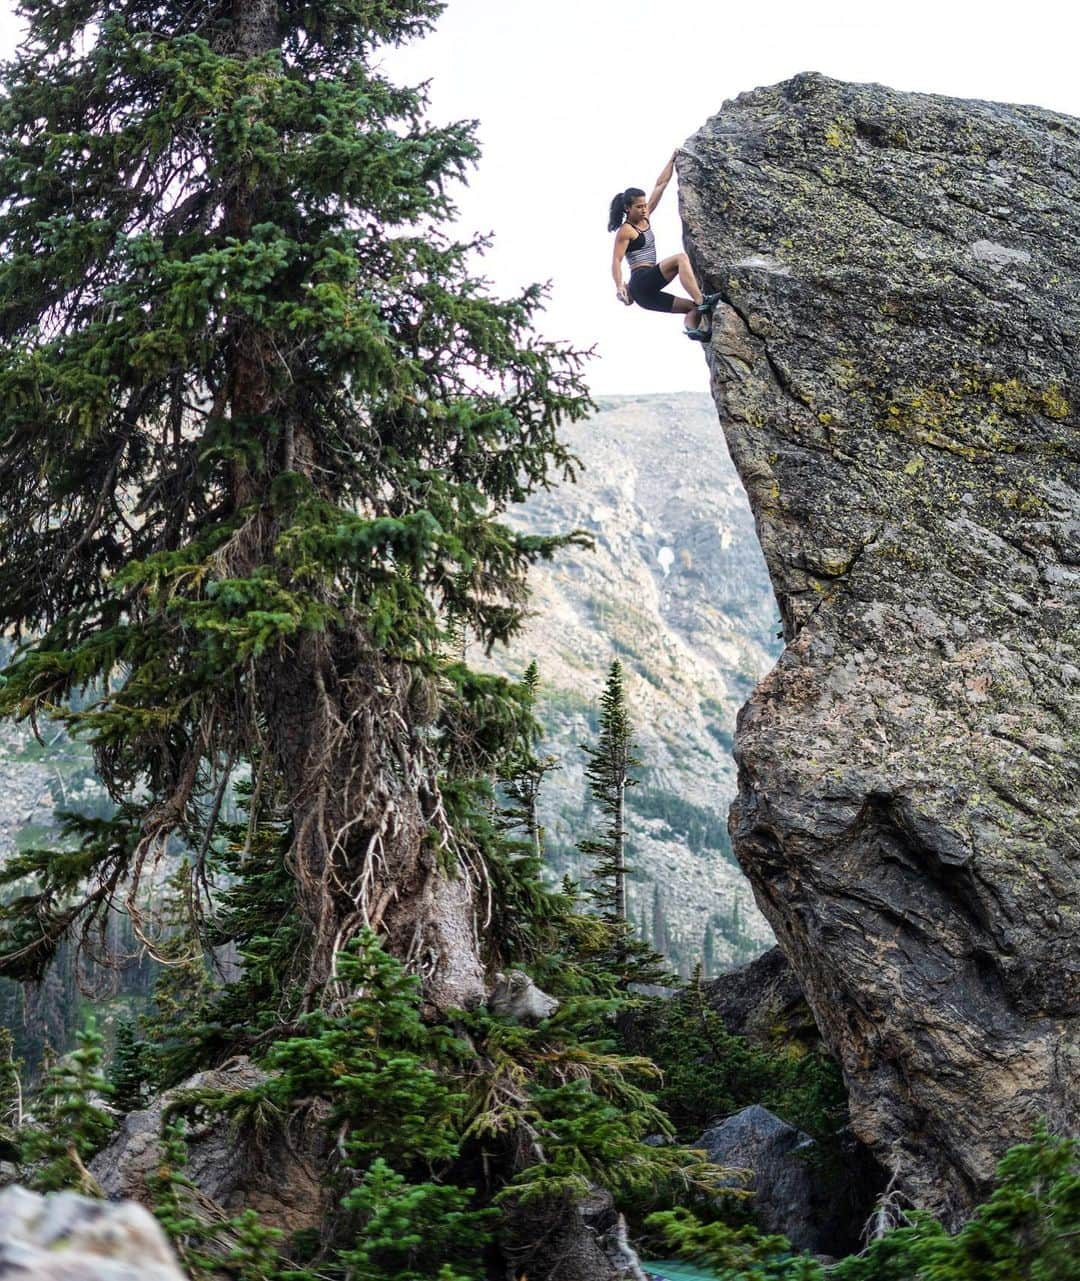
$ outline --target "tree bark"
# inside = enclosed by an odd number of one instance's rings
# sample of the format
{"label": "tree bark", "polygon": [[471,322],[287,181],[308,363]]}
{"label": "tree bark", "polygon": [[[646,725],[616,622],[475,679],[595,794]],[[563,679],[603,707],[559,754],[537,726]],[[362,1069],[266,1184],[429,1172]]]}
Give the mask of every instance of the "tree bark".
{"label": "tree bark", "polygon": [[278,6],[275,0],[236,0],[233,6],[233,41],[237,56],[247,59],[274,49],[279,44]]}

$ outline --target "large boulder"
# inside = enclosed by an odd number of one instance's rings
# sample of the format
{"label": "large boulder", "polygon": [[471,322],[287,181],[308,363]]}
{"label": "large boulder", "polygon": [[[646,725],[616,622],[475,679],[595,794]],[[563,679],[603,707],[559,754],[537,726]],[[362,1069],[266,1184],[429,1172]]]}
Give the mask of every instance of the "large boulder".
{"label": "large boulder", "polygon": [[167,1114],[180,1108],[187,1120],[186,1139],[188,1161],[184,1174],[194,1182],[204,1206],[207,1200],[228,1216],[248,1209],[256,1211],[266,1224],[290,1234],[302,1229],[319,1229],[328,1208],[329,1190],[321,1180],[328,1157],[329,1140],[324,1123],[325,1113],[315,1108],[306,1116],[278,1119],[280,1123],[262,1127],[235,1124],[229,1114],[197,1104],[199,1094],[234,1095],[263,1083],[268,1075],[243,1056],[221,1069],[201,1072],[154,1099],[149,1108],[125,1115],[115,1139],[92,1159],[88,1168],[108,1198],[126,1198],[148,1206],[152,1200],[148,1179],[160,1165],[162,1128]]}
{"label": "large boulder", "polygon": [[13,1185],[0,1193],[0,1281],[184,1281],[184,1276],[159,1224],[145,1208],[128,1203],[107,1203],[66,1192],[54,1193],[44,1197]]}
{"label": "large boulder", "polygon": [[894,92],[808,74],[730,102],[687,143],[678,163],[686,243],[701,281],[722,294],[707,355],[722,427],[751,502],[785,627],[786,651],[740,713],[735,743],[740,785],[730,824],[737,855],[849,1083],[853,1124],[910,1199],[958,1224],[985,1191],[997,1158],[1045,1116],[1055,1129],[1076,1132],[1080,1083],[1080,328],[1080,121],[1043,110]]}

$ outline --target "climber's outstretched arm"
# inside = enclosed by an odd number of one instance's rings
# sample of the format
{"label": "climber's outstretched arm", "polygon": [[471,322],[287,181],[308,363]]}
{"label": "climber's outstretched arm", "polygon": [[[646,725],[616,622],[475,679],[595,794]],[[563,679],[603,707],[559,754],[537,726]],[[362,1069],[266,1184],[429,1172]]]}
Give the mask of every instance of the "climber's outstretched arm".
{"label": "climber's outstretched arm", "polygon": [[648,202],[648,212],[650,216],[658,204],[673,174],[674,161],[677,153],[673,153],[657,180]]}

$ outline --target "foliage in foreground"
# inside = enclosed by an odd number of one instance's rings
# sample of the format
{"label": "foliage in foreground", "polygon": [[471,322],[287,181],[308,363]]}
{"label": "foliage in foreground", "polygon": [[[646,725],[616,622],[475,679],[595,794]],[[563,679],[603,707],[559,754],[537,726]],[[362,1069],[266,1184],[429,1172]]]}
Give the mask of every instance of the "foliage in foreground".
{"label": "foliage in foreground", "polygon": [[[334,1178],[340,1208],[338,1237],[305,1265],[282,1254],[280,1276],[296,1281],[328,1277],[388,1281],[481,1277],[495,1240],[504,1201],[572,1201],[598,1183],[621,1195],[641,1195],[658,1186],[714,1191],[721,1172],[682,1148],[646,1145],[644,1135],[669,1128],[648,1091],[657,1076],[651,1062],[619,1055],[610,1037],[611,1016],[620,1001],[597,996],[568,998],[555,1016],[536,1027],[523,1027],[480,1011],[456,1014],[454,1027],[422,1020],[420,984],[384,951],[371,931],[362,931],[354,947],[339,956],[339,999],[332,1007],[300,1016],[297,1034],[276,1041],[263,1060],[273,1074],[265,1084],[221,1102],[239,1121],[257,1111],[283,1119],[315,1097],[324,1098],[341,1157]],[[208,1230],[185,1211],[184,1176],[178,1164],[174,1180],[162,1185],[160,1211],[190,1265],[206,1266]],[[208,1237],[218,1241],[225,1230],[218,1226]]]}
{"label": "foliage in foreground", "polygon": [[838,1066],[819,1053],[794,1047],[772,1050],[728,1031],[719,1013],[708,1004],[699,973],[674,999],[650,1002],[634,1016],[634,1038],[663,1071],[663,1084],[657,1093],[659,1102],[681,1138],[690,1142],[715,1120],[756,1102],[767,1108],[827,1147],[847,1121],[846,1095]]}
{"label": "foliage in foreground", "polygon": [[1080,1273],[1080,1140],[1052,1136],[1040,1126],[1031,1142],[1014,1146],[1000,1162],[992,1195],[957,1234],[950,1236],[936,1219],[924,1213],[909,1213],[906,1224],[877,1239],[862,1253],[827,1269],[806,1256],[796,1255],[783,1237],[762,1235],[751,1228],[734,1228],[724,1223],[703,1223],[684,1207],[659,1212],[649,1217],[647,1227],[661,1237],[668,1248],[715,1270],[721,1281],[843,1281],[1076,1281]]}
{"label": "foliage in foreground", "polygon": [[18,1133],[20,1162],[27,1169],[29,1181],[34,1188],[44,1192],[68,1188],[91,1194],[101,1194],[84,1163],[107,1142],[115,1125],[113,1117],[100,1105],[113,1091],[102,1071],[103,1041],[91,1017],[78,1036],[77,1047],[50,1067],[34,1100],[35,1119]]}

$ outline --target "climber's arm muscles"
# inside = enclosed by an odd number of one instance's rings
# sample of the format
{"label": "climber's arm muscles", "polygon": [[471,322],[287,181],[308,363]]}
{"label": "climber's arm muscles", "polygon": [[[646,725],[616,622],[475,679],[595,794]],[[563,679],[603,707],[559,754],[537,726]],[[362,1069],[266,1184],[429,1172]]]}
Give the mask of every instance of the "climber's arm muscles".
{"label": "climber's arm muscles", "polygon": [[625,223],[617,232],[614,245],[612,264],[612,275],[617,291],[621,294],[626,288],[623,275],[623,262],[628,244],[633,235],[633,230]]}
{"label": "climber's arm muscles", "polygon": [[673,174],[675,157],[677,153],[673,153],[657,180],[648,202],[648,212],[650,216],[659,203]]}

